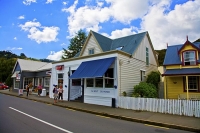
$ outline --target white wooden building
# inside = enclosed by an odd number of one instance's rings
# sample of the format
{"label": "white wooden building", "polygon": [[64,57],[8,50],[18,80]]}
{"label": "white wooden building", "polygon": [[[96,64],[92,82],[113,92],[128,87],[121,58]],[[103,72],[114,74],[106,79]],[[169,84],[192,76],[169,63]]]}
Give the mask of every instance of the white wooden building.
{"label": "white wooden building", "polygon": [[119,104],[114,101],[117,101],[118,96],[121,96],[124,91],[127,95],[131,95],[133,91],[133,87],[143,81],[148,74],[152,71],[158,71],[157,67],[158,65],[157,57],[150,39],[148,32],[145,32],[124,37],[115,39],[111,39],[97,33],[91,30],[87,39],[81,51],[73,58],[62,61],[54,62],[52,65],[52,69],[50,93],[50,97],[53,98],[53,93],[52,91],[54,87],[53,85],[62,85],[64,89],[64,100],[70,100],[81,99],[82,102],[86,103],[109,106],[115,106]]}

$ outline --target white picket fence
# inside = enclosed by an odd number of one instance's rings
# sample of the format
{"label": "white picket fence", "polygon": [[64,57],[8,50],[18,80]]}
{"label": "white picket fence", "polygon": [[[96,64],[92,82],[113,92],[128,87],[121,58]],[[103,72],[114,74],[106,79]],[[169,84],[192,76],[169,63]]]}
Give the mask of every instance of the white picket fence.
{"label": "white picket fence", "polygon": [[146,98],[141,98],[127,97],[118,97],[118,107],[128,109],[144,111],[156,112],[168,114],[172,114],[188,116],[200,117],[200,101],[183,100],[167,99]]}

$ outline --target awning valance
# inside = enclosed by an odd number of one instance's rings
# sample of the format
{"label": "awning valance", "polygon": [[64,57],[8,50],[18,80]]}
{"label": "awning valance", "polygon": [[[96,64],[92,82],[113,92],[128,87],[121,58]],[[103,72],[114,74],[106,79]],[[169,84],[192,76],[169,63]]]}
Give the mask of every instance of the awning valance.
{"label": "awning valance", "polygon": [[81,64],[77,69],[70,77],[71,79],[84,78],[85,78],[102,77],[107,70],[112,64],[115,59],[115,57],[110,57],[112,58],[107,58],[96,60],[89,61],[83,62]]}
{"label": "awning valance", "polygon": [[165,73],[161,75],[163,76],[171,76],[186,75],[200,75],[200,68],[184,68],[180,69],[168,69],[164,72]]}

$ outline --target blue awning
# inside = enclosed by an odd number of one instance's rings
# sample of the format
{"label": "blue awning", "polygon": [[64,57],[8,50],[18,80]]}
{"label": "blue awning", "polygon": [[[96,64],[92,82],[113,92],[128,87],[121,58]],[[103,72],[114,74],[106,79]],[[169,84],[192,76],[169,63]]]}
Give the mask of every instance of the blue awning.
{"label": "blue awning", "polygon": [[96,60],[89,61],[83,62],[81,64],[77,69],[70,77],[71,79],[75,78],[73,79],[82,78],[89,78],[98,77],[102,77],[107,70],[112,64],[115,59],[115,57],[110,57],[112,58],[107,58]]}
{"label": "blue awning", "polygon": [[165,73],[161,75],[163,76],[170,76],[185,75],[200,75],[200,68],[184,68],[180,69],[168,69],[164,72]]}

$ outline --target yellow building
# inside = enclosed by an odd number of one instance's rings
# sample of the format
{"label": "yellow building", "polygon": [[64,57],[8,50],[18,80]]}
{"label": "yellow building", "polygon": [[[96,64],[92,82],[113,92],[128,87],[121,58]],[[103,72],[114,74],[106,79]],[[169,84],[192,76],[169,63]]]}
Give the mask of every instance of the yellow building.
{"label": "yellow building", "polygon": [[186,42],[182,45],[178,45],[168,46],[167,49],[163,65],[164,69],[164,73],[162,75],[164,78],[164,94],[165,98],[172,99],[178,99],[176,98],[183,99],[200,99],[200,77],[199,79],[200,73],[200,60],[199,56],[200,50],[200,42],[192,43],[187,38]]}

